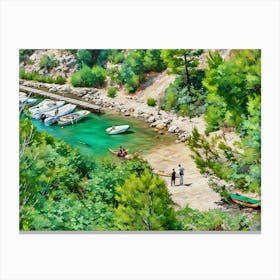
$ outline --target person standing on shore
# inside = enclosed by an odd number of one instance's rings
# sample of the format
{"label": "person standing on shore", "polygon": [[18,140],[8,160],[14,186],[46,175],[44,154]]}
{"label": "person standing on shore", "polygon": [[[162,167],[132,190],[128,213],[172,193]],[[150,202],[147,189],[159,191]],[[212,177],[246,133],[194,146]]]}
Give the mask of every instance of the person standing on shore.
{"label": "person standing on shore", "polygon": [[178,165],[179,169],[179,173],[180,181],[180,185],[183,185],[184,169],[181,165],[181,164]]}
{"label": "person standing on shore", "polygon": [[171,186],[175,186],[176,173],[174,169],[173,170],[171,174]]}

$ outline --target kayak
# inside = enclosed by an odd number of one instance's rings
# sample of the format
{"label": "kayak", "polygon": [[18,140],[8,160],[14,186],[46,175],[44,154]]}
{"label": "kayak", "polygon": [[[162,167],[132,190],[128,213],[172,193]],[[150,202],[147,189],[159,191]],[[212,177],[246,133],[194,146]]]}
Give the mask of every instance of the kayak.
{"label": "kayak", "polygon": [[242,205],[248,207],[257,208],[261,206],[261,200],[249,198],[249,197],[241,195],[237,193],[231,193],[229,195],[232,201],[240,205]]}

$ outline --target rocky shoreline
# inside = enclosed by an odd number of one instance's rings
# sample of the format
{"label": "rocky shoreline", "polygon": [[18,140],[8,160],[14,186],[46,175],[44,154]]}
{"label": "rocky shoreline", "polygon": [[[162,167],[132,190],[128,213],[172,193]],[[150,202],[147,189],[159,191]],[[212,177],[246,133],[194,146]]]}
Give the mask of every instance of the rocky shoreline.
{"label": "rocky shoreline", "polygon": [[162,134],[167,132],[175,135],[177,138],[176,142],[185,142],[187,137],[191,134],[192,130],[196,127],[200,133],[204,133],[205,129],[205,123],[202,117],[196,117],[191,119],[188,117],[182,117],[172,112],[168,112],[161,110],[157,107],[153,107],[149,106],[135,96],[129,94],[124,96],[111,98],[106,95],[106,90],[102,89],[88,88],[75,88],[68,85],[64,85],[48,84],[24,80],[20,79],[19,83],[22,85],[38,89],[46,89],[47,91],[65,96],[73,96],[82,100],[99,106],[107,113],[117,112],[128,117],[133,117],[148,123],[157,131]]}

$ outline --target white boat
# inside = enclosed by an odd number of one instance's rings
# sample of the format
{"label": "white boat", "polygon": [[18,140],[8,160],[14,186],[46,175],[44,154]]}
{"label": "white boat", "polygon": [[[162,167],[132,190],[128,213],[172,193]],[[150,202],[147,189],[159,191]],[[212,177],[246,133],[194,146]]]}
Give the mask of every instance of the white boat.
{"label": "white boat", "polygon": [[26,95],[27,94],[23,92],[19,92],[19,107],[21,108],[27,106],[34,105],[32,104],[36,103],[37,100],[34,98],[30,98]]}
{"label": "white boat", "polygon": [[107,134],[114,135],[114,134],[118,134],[126,132],[129,128],[131,126],[127,125],[122,125],[120,126],[113,126],[106,129]]}
{"label": "white boat", "polygon": [[76,123],[85,117],[90,114],[90,111],[86,110],[81,110],[76,112],[75,112],[58,118],[57,121],[58,125],[67,125]]}
{"label": "white boat", "polygon": [[59,117],[72,113],[76,108],[77,106],[73,104],[67,104],[55,109],[47,112],[46,113],[41,115],[41,118],[46,126],[49,126],[55,123]]}
{"label": "white boat", "polygon": [[52,110],[61,107],[63,104],[64,106],[65,101],[56,101],[48,99],[46,99],[37,105],[30,108],[29,109],[29,110],[31,113],[32,118],[39,119],[41,119],[40,118],[42,114]]}

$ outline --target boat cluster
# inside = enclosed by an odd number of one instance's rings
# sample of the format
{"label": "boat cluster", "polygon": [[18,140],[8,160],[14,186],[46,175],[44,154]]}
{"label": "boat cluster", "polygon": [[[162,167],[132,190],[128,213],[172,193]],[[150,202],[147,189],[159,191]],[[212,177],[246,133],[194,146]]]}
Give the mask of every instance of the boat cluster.
{"label": "boat cluster", "polygon": [[[83,110],[75,111],[77,106],[73,104],[65,104],[65,101],[57,101],[49,99],[44,99],[42,102],[29,108],[29,112],[31,113],[31,117],[35,119],[41,119],[47,127],[57,122],[57,124],[62,126],[76,123],[91,113],[87,110]],[[20,108],[27,106],[33,105],[37,101],[35,98],[31,98],[24,93],[20,92],[19,100]],[[106,133],[111,135],[123,133],[129,129],[130,125],[122,125],[118,126],[113,126],[106,129]]]}
{"label": "boat cluster", "polygon": [[[44,99],[42,102],[29,108],[29,112],[31,113],[31,117],[35,119],[41,119],[47,127],[57,122],[59,126],[60,125],[67,125],[76,123],[91,113],[87,110],[82,110],[74,112],[77,106],[73,104],[67,104],[63,101],[56,101],[48,99]],[[20,107],[29,105],[33,105],[37,100],[32,98],[27,97],[24,93],[20,93]]]}

